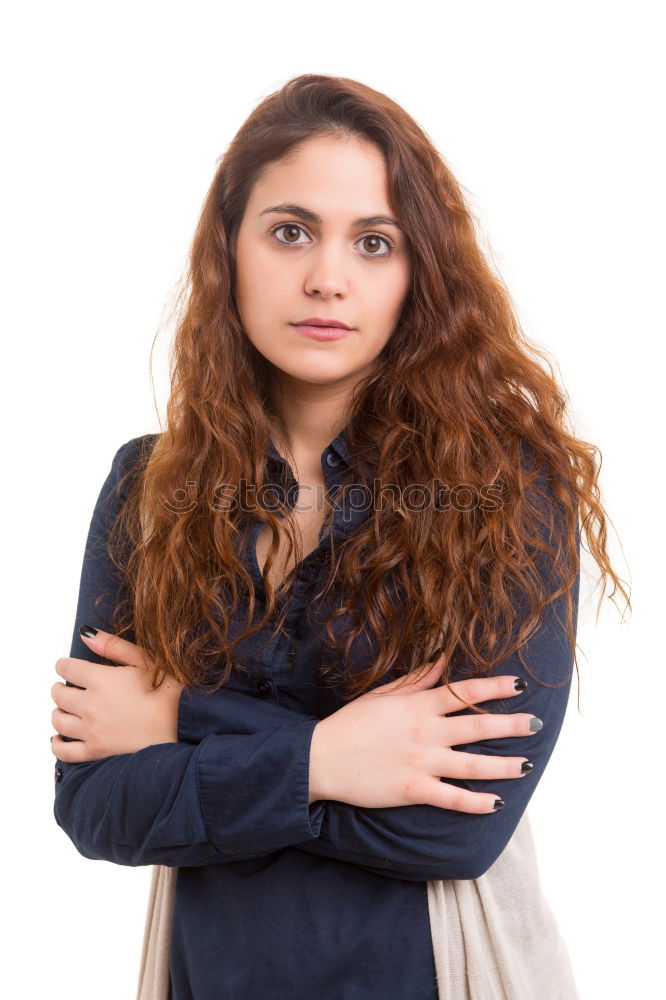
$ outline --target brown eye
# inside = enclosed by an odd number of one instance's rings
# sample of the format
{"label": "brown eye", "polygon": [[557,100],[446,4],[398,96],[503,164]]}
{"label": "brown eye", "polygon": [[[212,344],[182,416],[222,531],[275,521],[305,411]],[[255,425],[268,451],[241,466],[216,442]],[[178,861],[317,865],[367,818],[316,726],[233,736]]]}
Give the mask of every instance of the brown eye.
{"label": "brown eye", "polygon": [[376,236],[368,236],[364,238],[363,242],[366,250],[370,251],[372,253],[379,248],[380,244],[380,239]]}
{"label": "brown eye", "polygon": [[[361,243],[370,256],[383,257],[388,256],[392,250],[392,246],[389,240],[385,237],[378,234],[368,234],[361,239]],[[382,243],[386,245],[386,250],[382,252],[378,252],[381,248]]]}
{"label": "brown eye", "polygon": [[[273,229],[272,232],[273,236],[281,243],[296,244],[300,235],[303,231],[300,226],[293,224],[281,224]],[[284,237],[278,235],[281,231],[284,235]]]}

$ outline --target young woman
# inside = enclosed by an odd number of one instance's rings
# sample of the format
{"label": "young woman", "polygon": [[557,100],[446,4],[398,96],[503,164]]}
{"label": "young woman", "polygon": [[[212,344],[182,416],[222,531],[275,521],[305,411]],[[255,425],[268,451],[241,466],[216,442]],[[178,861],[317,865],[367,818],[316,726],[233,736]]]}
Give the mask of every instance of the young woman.
{"label": "young woman", "polygon": [[476,879],[502,855],[551,756],[565,715],[575,657],[581,519],[590,552],[603,572],[625,593],[607,558],[594,448],[566,430],[564,394],[519,330],[506,290],[484,260],[458,184],[420,127],[388,97],[352,80],[305,74],[262,101],[233,139],[212,182],[194,239],[173,354],[172,386],[164,432],[131,439],[118,449],[92,515],[70,656],[57,660],[54,697],[55,817],[83,856],[123,864],[179,867],[168,965],[172,1000],[236,998],[293,1000],[435,1000],[437,992],[426,892],[427,880]]}

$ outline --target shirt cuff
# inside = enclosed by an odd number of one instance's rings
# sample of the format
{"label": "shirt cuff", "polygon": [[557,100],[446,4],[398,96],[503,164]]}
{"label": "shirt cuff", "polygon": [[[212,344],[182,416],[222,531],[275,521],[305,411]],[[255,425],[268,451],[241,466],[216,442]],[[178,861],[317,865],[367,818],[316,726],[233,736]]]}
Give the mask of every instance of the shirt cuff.
{"label": "shirt cuff", "polygon": [[249,735],[207,736],[200,743],[197,776],[201,805],[208,838],[227,856],[236,853],[240,856],[268,853],[318,836],[324,814],[325,802],[309,803],[309,765],[312,734],[319,720],[311,717],[298,725],[287,726]]}

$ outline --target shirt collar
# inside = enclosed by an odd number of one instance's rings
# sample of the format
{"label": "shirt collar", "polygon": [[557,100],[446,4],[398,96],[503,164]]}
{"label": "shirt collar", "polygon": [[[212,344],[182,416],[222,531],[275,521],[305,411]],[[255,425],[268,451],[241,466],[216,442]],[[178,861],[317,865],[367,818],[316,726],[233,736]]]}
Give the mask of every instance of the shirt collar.
{"label": "shirt collar", "polygon": [[[353,464],[349,449],[346,427],[331,441],[322,454],[321,459],[323,460],[324,456],[329,450],[335,453],[348,468]],[[273,441],[269,440],[268,457],[274,461],[283,464],[284,460],[277,450]]]}

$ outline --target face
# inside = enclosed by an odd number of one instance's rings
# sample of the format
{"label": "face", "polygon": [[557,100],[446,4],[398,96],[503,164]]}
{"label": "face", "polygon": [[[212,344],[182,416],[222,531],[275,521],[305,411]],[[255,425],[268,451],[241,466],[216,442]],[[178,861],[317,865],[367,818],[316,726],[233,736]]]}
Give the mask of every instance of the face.
{"label": "face", "polygon": [[[270,362],[281,385],[300,383],[340,388],[349,387],[374,369],[376,360],[394,330],[410,284],[411,268],[407,237],[390,219],[394,214],[388,201],[386,166],[379,148],[356,138],[313,137],[284,158],[269,165],[252,188],[236,240],[236,299],[244,330],[255,348]],[[351,328],[340,340],[318,340],[306,335],[303,319],[337,320]]]}

